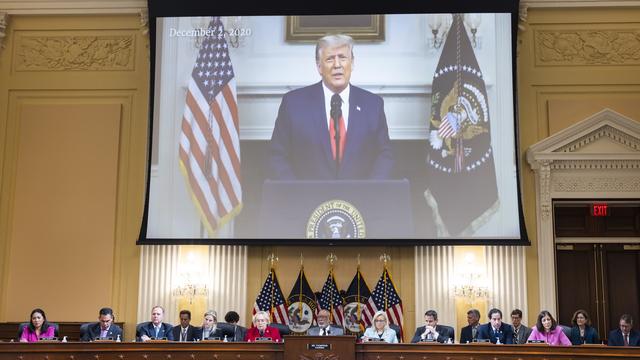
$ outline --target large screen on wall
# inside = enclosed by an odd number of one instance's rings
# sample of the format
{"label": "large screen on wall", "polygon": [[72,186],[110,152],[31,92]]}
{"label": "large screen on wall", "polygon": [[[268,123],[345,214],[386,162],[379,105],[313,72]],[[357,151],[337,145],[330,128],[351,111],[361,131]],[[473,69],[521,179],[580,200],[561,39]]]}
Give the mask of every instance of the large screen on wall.
{"label": "large screen on wall", "polygon": [[259,3],[184,1],[174,3],[149,1],[151,92],[147,193],[139,244],[207,243],[212,244],[370,245],[413,244],[529,244],[524,226],[519,183],[515,83],[515,48],[518,1],[401,1],[343,3],[275,1]]}

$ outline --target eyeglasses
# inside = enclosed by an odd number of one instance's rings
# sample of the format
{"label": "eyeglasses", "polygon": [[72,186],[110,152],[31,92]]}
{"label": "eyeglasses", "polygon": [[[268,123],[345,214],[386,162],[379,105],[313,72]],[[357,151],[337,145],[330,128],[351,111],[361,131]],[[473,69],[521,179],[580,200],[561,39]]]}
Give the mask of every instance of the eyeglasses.
{"label": "eyeglasses", "polygon": [[387,321],[382,319],[379,319],[375,320],[375,322],[385,322]]}

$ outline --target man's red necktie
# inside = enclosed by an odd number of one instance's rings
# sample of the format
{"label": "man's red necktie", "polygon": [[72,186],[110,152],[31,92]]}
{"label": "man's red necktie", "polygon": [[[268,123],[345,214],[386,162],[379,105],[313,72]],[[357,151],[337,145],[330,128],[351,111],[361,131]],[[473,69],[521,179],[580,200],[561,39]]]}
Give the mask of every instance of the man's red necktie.
{"label": "man's red necktie", "polygon": [[[339,162],[342,162],[345,147],[346,139],[346,131],[344,119],[342,116],[339,120],[340,142],[340,147]],[[336,150],[334,120],[332,117],[330,120],[329,128],[331,144],[332,152],[333,159],[335,160],[336,156]]]}

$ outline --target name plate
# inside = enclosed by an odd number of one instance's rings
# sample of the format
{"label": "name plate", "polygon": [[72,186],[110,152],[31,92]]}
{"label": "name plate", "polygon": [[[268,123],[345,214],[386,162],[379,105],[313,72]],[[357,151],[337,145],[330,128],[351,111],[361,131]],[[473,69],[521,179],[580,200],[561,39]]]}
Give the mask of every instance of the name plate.
{"label": "name plate", "polygon": [[368,342],[384,342],[385,340],[380,338],[374,337],[370,337],[369,339],[368,337]]}
{"label": "name plate", "polygon": [[256,340],[254,341],[259,342],[272,342],[272,338],[270,337],[258,337],[254,339]]}
{"label": "name plate", "polygon": [[543,344],[546,342],[543,340],[528,340],[527,343],[530,344]]}
{"label": "name plate", "polygon": [[95,342],[114,342],[114,339],[111,337],[98,337],[93,340]]}
{"label": "name plate", "polygon": [[421,339],[421,341],[419,342],[424,343],[434,343],[437,341],[434,339]]}
{"label": "name plate", "polygon": [[331,344],[307,344],[307,349],[310,350],[331,350]]}

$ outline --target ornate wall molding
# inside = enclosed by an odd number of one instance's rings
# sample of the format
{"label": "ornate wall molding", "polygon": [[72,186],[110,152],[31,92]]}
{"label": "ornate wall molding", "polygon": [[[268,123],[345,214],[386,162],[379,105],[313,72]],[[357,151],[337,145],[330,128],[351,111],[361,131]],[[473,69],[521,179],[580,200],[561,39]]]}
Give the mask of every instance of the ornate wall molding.
{"label": "ornate wall molding", "polygon": [[535,175],[537,205],[536,209],[540,298],[540,307],[555,312],[557,306],[555,252],[555,243],[552,213],[552,199],[571,198],[577,199],[614,198],[640,198],[640,178],[637,174],[640,167],[640,123],[607,109],[598,113],[531,146],[527,151],[527,159]]}
{"label": "ornate wall molding", "polygon": [[535,54],[536,64],[543,66],[555,66],[606,65],[640,65],[640,30],[626,29],[594,30],[579,30],[538,30],[534,32]]}
{"label": "ornate wall molding", "polygon": [[614,193],[636,193],[640,192],[640,177],[635,174],[626,176],[621,175],[615,176],[581,176],[577,174],[569,176],[554,176],[554,180],[552,183],[552,192],[557,193],[582,193],[586,192],[591,193],[609,192]]}
{"label": "ornate wall molding", "polygon": [[17,48],[14,67],[17,71],[66,71],[70,70],[93,71],[134,71],[134,58],[135,54],[134,43],[135,39],[132,35],[94,36],[28,36],[18,35],[17,40]]}
{"label": "ornate wall molding", "polygon": [[0,12],[0,52],[4,47],[4,39],[6,36],[6,29],[8,25],[8,13],[4,12]]}
{"label": "ornate wall molding", "polygon": [[54,1],[38,0],[0,0],[0,9],[7,12],[12,15],[47,15],[58,14],[62,15],[73,14],[137,14],[140,9],[147,9],[147,1],[143,0],[86,0],[82,1],[72,0],[58,0]]}

